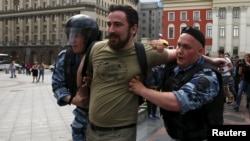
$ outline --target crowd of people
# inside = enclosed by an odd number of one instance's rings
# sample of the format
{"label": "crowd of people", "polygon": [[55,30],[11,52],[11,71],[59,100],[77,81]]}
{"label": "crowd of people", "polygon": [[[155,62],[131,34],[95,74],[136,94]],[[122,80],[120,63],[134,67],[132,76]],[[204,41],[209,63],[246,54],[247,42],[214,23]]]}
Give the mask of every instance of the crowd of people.
{"label": "crowd of people", "polygon": [[243,107],[249,108],[250,98],[250,53],[245,53],[243,57],[244,58],[241,58],[237,55],[233,57],[228,53],[226,53],[222,50],[218,50],[218,57],[223,58],[225,58],[228,62],[226,66],[220,67],[218,69],[221,73],[223,77],[224,90],[225,96],[224,102],[233,106],[233,110],[236,112],[239,112],[239,109],[241,105],[242,94],[246,94],[246,105]]}
{"label": "crowd of people", "polygon": [[[16,61],[12,61],[9,67],[10,73],[10,78],[16,78],[17,76],[17,72],[18,70],[20,74],[22,73],[28,75],[26,76],[30,76],[31,75],[33,79],[32,80],[33,83],[38,83],[40,80],[40,78],[42,83],[44,80],[45,67],[43,63],[41,63],[39,64],[36,60],[32,65],[29,63],[23,63],[22,66],[17,66],[15,62]],[[19,67],[21,68],[18,68]]]}

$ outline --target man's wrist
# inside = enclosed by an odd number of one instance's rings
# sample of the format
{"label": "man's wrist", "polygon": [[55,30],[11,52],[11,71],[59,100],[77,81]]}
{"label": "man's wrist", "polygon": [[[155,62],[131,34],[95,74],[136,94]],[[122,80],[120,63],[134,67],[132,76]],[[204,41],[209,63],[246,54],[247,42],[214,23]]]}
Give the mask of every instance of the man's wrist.
{"label": "man's wrist", "polygon": [[69,104],[71,104],[71,96],[69,95],[67,95],[64,99],[65,102]]}

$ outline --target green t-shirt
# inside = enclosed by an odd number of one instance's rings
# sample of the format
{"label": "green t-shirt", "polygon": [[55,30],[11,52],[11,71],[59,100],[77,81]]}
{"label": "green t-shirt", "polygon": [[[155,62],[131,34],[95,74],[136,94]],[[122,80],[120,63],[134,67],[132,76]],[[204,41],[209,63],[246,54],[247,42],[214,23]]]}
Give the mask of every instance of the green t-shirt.
{"label": "green t-shirt", "polygon": [[[89,68],[92,68],[93,74],[92,72],[93,77],[92,78],[90,99],[89,112],[89,120],[93,123],[98,126],[105,127],[113,127],[129,125],[137,122],[138,106],[138,96],[128,91],[128,82],[136,75],[142,75],[143,73],[139,65],[136,52],[135,47],[122,51],[117,52],[113,50],[108,46],[107,41],[103,41],[95,44],[92,49],[90,54],[89,61]],[[145,49],[147,58],[148,66],[150,67],[166,63],[167,57],[167,52],[159,53],[151,48],[150,46],[146,46]]]}

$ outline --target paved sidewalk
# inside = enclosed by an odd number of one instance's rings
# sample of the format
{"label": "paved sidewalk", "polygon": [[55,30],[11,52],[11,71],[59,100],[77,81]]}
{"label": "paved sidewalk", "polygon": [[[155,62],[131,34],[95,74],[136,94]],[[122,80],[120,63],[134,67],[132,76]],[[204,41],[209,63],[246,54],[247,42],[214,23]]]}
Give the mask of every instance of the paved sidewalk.
{"label": "paved sidewalk", "polygon": [[44,82],[32,83],[32,76],[27,76],[24,74],[17,74],[17,78],[9,78],[10,74],[5,74],[2,70],[0,73],[0,137],[0,141],[69,141],[71,137],[70,124],[73,118],[72,111],[74,107],[72,106],[67,106],[61,107],[57,106],[55,98],[53,96],[51,85],[51,73],[48,69],[45,73],[45,78]]}
{"label": "paved sidewalk", "polygon": [[[51,83],[51,77],[52,73],[46,69],[44,82],[32,83],[32,76],[27,76],[24,74],[17,74],[17,78],[9,78],[11,74],[5,74],[5,71],[0,71],[0,141],[71,141],[71,130],[70,125],[73,119],[72,111],[75,106],[67,106],[59,107],[57,104],[52,92]],[[137,141],[168,141],[169,137],[164,129],[162,119],[158,120],[154,120],[146,119],[146,120],[137,125]],[[245,95],[242,99],[242,105],[239,112],[233,112],[233,107],[230,105],[225,105],[224,120],[226,124],[246,124],[250,125],[249,115],[245,106]]]}

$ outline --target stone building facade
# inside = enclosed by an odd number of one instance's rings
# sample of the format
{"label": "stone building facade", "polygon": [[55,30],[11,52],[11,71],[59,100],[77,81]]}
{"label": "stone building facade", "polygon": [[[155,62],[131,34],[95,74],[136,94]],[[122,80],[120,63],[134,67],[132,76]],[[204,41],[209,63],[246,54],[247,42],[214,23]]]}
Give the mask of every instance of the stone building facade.
{"label": "stone building facade", "polygon": [[108,14],[108,9],[109,5],[114,4],[125,4],[133,6],[131,7],[136,7],[138,3],[138,0],[0,0],[0,53],[6,53],[10,55],[12,59],[19,63],[28,62],[32,63],[35,61],[42,62],[46,64],[52,64],[56,61],[57,55],[62,48],[64,41],[65,43],[64,34],[64,26],[67,19],[76,14],[86,14],[96,19],[104,38],[107,36],[106,25],[106,18]]}

